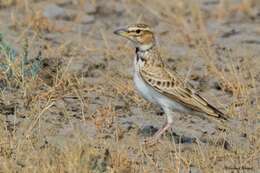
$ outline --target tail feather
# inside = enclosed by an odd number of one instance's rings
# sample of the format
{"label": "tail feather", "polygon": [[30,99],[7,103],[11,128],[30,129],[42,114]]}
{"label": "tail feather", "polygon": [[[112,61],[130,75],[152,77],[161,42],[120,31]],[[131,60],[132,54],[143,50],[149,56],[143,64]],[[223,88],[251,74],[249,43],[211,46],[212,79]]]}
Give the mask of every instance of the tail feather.
{"label": "tail feather", "polygon": [[229,118],[229,117],[219,110],[207,102],[208,101],[201,96],[197,94],[196,93],[197,100],[200,100],[202,106],[201,107],[201,111],[207,113],[207,114],[212,116],[216,118],[219,118],[224,120],[228,120]]}
{"label": "tail feather", "polygon": [[216,115],[217,113],[218,117],[216,118],[220,118],[224,120],[228,120],[229,118],[229,117],[219,110],[213,106],[209,104],[207,106],[213,110]]}

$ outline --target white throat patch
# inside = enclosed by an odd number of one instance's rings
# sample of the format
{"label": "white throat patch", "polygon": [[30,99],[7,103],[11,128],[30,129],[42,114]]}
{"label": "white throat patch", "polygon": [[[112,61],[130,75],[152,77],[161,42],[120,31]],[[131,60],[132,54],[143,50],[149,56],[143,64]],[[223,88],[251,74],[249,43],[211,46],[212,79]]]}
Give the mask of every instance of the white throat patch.
{"label": "white throat patch", "polygon": [[143,51],[145,51],[149,49],[153,46],[154,46],[153,43],[149,43],[151,44],[139,45],[138,44],[138,48]]}

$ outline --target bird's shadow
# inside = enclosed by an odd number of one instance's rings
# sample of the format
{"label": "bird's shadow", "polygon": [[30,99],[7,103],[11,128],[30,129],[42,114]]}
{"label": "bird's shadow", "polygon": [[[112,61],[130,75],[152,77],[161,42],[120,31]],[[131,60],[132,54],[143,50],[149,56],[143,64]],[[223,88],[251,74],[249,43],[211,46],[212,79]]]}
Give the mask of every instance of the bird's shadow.
{"label": "bird's shadow", "polygon": [[[193,137],[182,135],[180,135],[176,133],[171,130],[170,130],[165,133],[164,137],[173,142],[173,140],[175,144],[195,144],[210,145],[221,146],[225,149],[228,150],[232,149],[232,148],[229,142],[224,139],[223,140],[221,139],[217,141],[216,140],[214,144],[210,139],[204,138]],[[148,125],[143,127],[138,130],[138,135],[145,138],[153,136],[158,130],[159,129],[151,125]]]}
{"label": "bird's shadow", "polygon": [[[173,139],[175,143],[178,144],[191,144],[196,142],[197,138],[193,137],[183,136],[185,135],[179,135],[171,130],[165,133],[165,137],[171,140],[172,141]],[[143,127],[138,130],[138,135],[142,137],[150,137],[154,135],[158,130],[159,129],[151,125],[148,125]]]}

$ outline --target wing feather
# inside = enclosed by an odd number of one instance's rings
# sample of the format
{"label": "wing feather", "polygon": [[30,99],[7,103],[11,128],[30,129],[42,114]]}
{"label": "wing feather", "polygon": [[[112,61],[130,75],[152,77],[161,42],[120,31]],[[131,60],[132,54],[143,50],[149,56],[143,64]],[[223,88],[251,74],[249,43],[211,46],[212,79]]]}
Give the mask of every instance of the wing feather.
{"label": "wing feather", "polygon": [[143,79],[147,83],[159,92],[164,95],[190,108],[191,109],[196,111],[205,113],[209,115],[217,118],[228,119],[227,116],[213,106],[209,104],[206,100],[193,90],[192,86],[188,84],[185,84],[183,80],[176,74],[171,73],[165,69],[161,67],[144,67],[144,68],[140,70],[140,74]]}

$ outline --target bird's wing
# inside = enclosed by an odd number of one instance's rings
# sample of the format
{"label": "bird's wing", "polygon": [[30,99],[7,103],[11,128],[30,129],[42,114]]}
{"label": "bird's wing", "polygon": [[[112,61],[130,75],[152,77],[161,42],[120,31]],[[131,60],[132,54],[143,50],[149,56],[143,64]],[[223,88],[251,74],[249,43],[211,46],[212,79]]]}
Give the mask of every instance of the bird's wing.
{"label": "bird's wing", "polygon": [[164,68],[162,67],[157,67],[151,66],[149,67],[145,67],[140,70],[140,74],[144,81],[147,83],[163,95],[178,102],[191,109],[200,112],[205,113],[209,115],[217,118],[228,119],[224,114],[213,106],[208,103],[205,99],[201,97],[198,93],[194,92],[190,85],[185,85],[184,81],[175,74],[171,73]]}

